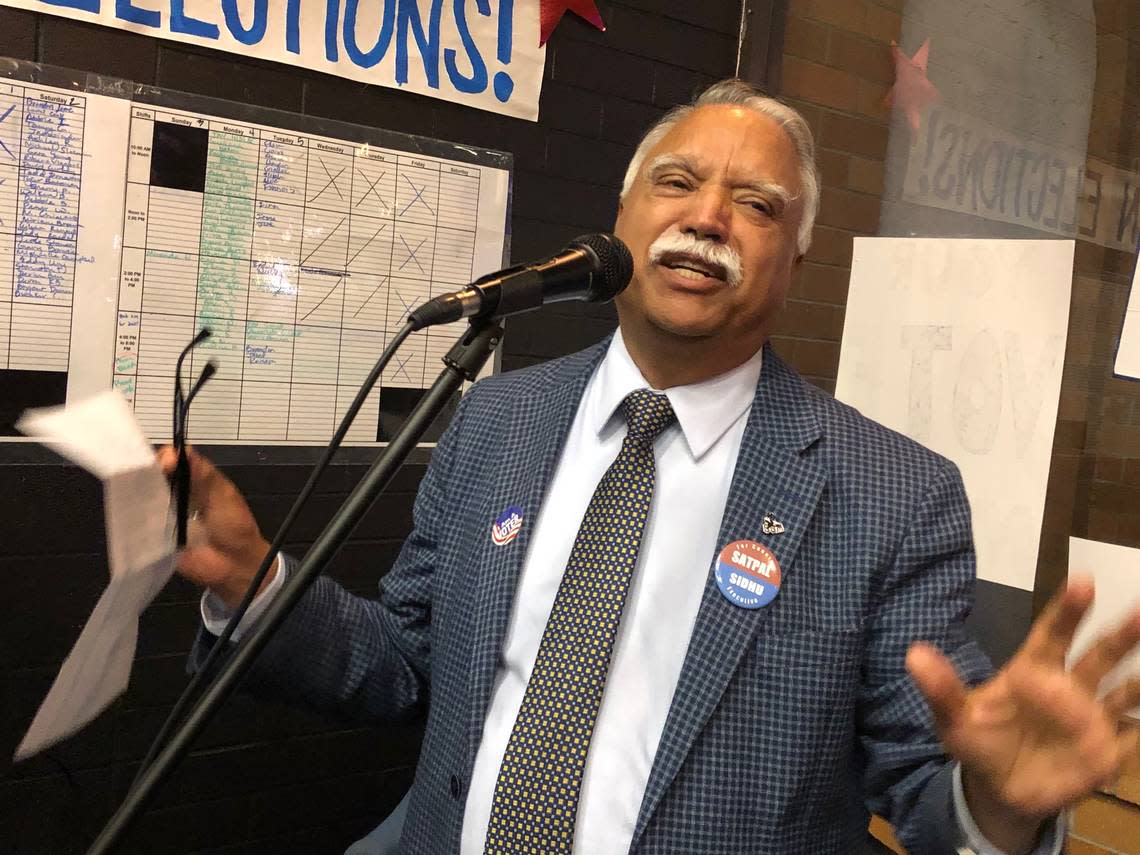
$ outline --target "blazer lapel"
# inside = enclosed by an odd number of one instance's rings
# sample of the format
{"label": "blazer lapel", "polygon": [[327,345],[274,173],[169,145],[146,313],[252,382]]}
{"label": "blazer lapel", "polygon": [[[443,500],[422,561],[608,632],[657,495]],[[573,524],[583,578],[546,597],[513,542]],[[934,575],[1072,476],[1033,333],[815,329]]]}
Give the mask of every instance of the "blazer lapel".
{"label": "blazer lapel", "polygon": [[[481,740],[496,669],[514,600],[519,573],[527,553],[533,528],[587,383],[608,348],[609,338],[598,345],[564,360],[548,377],[532,376],[533,389],[520,389],[507,417],[495,427],[499,436],[512,439],[510,452],[500,455],[500,467],[489,489],[485,539],[477,554],[475,630],[471,663],[468,732],[468,763],[472,763]],[[525,520],[517,538],[501,547],[493,544],[489,534],[495,517],[512,505],[521,508]]]}
{"label": "blazer lapel", "polygon": [[[782,587],[795,574],[794,560],[799,544],[814,512],[826,479],[822,468],[802,454],[821,434],[804,382],[766,346],[762,372],[745,431],[717,543],[717,552],[735,540],[754,540],[771,549],[782,570]],[[704,725],[716,707],[746,649],[771,614],[771,606],[748,610],[733,605],[719,592],[713,573],[716,557],[712,556],[695,626],[644,795],[630,849],[634,851],[652,815],[674,779]],[[764,516],[769,513],[784,525],[783,532],[763,534]]]}

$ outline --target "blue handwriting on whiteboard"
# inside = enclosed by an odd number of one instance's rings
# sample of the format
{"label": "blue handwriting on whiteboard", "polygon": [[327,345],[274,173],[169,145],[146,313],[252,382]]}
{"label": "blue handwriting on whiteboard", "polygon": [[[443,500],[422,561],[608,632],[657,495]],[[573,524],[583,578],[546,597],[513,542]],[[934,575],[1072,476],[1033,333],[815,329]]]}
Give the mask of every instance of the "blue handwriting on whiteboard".
{"label": "blue handwriting on whiteboard", "polygon": [[[0,124],[3,124],[10,116],[14,109],[15,105],[11,105],[0,117]],[[12,159],[16,159],[14,155],[4,142],[3,139],[0,139],[0,146]]]}

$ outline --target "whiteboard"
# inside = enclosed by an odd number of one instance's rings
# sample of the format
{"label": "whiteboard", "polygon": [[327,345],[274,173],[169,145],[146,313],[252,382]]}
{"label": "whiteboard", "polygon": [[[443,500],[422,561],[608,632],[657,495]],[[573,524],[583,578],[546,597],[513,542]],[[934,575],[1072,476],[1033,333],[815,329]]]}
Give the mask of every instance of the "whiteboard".
{"label": "whiteboard", "polygon": [[[169,440],[176,358],[202,326],[213,333],[187,360],[183,380],[191,382],[209,359],[219,366],[191,409],[191,439],[199,444],[324,445],[386,343],[417,304],[503,266],[510,173],[506,168],[427,154],[419,147],[380,146],[120,97],[0,80],[0,284],[0,348],[0,389],[12,410],[26,394],[25,407],[77,401],[113,386],[123,393],[152,442]],[[461,327],[451,325],[418,332],[400,350],[356,419],[345,444],[375,444],[383,407],[404,413],[434,379]]]}

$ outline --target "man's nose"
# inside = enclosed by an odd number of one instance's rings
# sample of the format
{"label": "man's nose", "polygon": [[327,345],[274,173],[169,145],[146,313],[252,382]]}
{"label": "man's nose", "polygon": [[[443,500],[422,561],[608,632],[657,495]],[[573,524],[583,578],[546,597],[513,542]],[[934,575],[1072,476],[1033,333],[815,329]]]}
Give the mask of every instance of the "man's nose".
{"label": "man's nose", "polygon": [[730,230],[731,202],[724,193],[715,188],[706,186],[693,195],[681,227],[682,231],[699,239],[722,243],[727,242]]}

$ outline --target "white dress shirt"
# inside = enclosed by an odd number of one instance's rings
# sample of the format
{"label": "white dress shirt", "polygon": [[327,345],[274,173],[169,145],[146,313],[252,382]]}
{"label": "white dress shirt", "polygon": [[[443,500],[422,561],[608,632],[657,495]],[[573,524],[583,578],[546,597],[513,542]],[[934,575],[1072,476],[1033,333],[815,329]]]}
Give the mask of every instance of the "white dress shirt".
{"label": "white dress shirt", "polygon": [[[614,644],[610,670],[585,766],[577,813],[574,851],[592,855],[623,854],[628,850],[648,778],[676,687],[714,552],[737,455],[761,368],[762,351],[729,373],[702,383],[665,390],[678,420],[656,439],[657,479],[640,551]],[[627,429],[619,404],[631,392],[649,386],[632,361],[619,332],[587,386],[539,515],[523,524],[534,526],[507,630],[466,802],[461,855],[481,855],[499,769],[577,531],[597,484],[619,452]]]}
{"label": "white dress shirt", "polygon": [[[592,855],[625,855],[631,841],[646,786],[683,663],[709,571],[748,414],[763,365],[761,352],[731,371],[704,382],[665,390],[678,420],[654,442],[657,471],[655,491],[613,651],[611,665],[586,762],[577,813],[574,852]],[[631,391],[650,387],[630,357],[619,330],[585,390],[544,503],[536,518],[523,521],[534,528],[520,577],[468,790],[461,838],[461,855],[482,855],[496,782],[501,763],[576,534],[595,488],[620,450],[627,429],[619,405]],[[953,796],[957,817],[974,851],[982,855],[1002,855],[978,831],[965,804],[957,769]],[[254,621],[287,575],[290,563],[282,561],[275,579],[253,603],[234,639]],[[226,609],[209,593],[202,599],[202,616],[207,629],[216,635],[225,627]],[[1036,851],[1057,853],[1064,836],[1055,825],[1052,839]]]}

